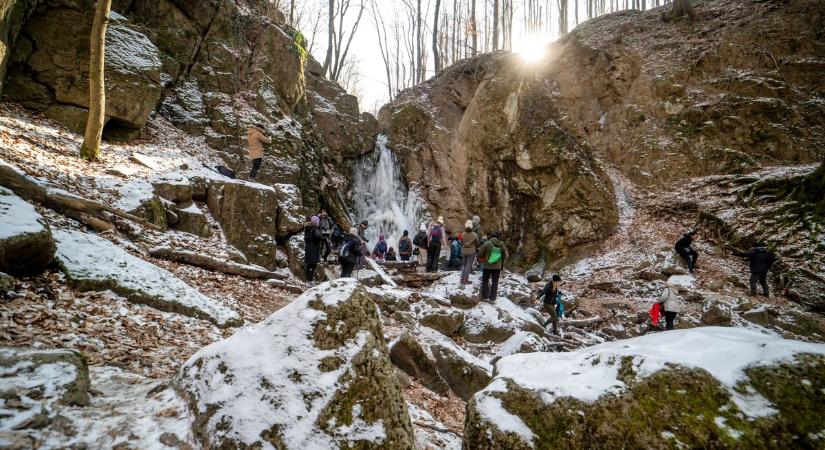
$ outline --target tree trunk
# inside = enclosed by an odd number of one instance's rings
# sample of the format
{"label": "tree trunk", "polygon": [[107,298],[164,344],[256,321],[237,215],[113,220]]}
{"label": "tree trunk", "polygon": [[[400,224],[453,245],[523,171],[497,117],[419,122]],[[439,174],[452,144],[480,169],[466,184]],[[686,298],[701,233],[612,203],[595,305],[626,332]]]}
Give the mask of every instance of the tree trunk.
{"label": "tree trunk", "polygon": [[441,69],[441,61],[439,53],[438,44],[438,38],[439,12],[440,8],[441,0],[436,0],[435,5],[434,19],[433,24],[432,43],[432,47],[434,59],[434,67],[437,74]]}
{"label": "tree trunk", "polygon": [[677,19],[687,14],[691,20],[697,20],[697,15],[695,10],[691,4],[690,0],[674,0],[672,6],[671,10],[670,19],[673,20]]}
{"label": "tree trunk", "polygon": [[414,84],[417,84],[423,81],[422,72],[422,23],[421,4],[421,0],[417,0],[416,17],[416,30],[415,34],[416,38],[416,43],[415,74]]}
{"label": "tree trunk", "polygon": [[329,0],[328,5],[328,40],[327,49],[324,62],[323,68],[326,75],[327,73],[328,75],[332,60],[333,48],[334,43],[333,42],[335,29],[334,18],[335,4],[335,0]]}
{"label": "tree trunk", "polygon": [[499,42],[499,0],[494,0],[493,7],[493,27],[492,46],[494,51],[498,50]]}
{"label": "tree trunk", "polygon": [[567,8],[567,0],[559,0],[559,23],[560,35],[564,36],[568,33],[567,13],[568,9]]}
{"label": "tree trunk", "polygon": [[476,0],[471,0],[471,19],[470,17],[471,22],[472,42],[472,56],[476,56],[478,48],[477,43],[478,30],[476,18]]}
{"label": "tree trunk", "polygon": [[108,24],[108,17],[111,6],[111,0],[97,0],[94,19],[90,39],[89,86],[89,107],[84,138],[80,151],[81,158],[91,161],[95,161],[99,158],[102,133],[105,120],[105,89],[104,70],[105,36]]}

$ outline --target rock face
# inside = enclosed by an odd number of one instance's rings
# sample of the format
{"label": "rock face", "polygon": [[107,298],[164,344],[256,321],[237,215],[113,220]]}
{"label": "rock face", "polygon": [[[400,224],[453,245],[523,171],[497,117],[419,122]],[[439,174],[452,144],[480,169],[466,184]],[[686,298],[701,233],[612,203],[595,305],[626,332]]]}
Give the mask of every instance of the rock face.
{"label": "rock face", "polygon": [[55,230],[55,237],[58,243],[57,257],[68,279],[69,284],[80,290],[104,290],[109,289],[133,302],[146,304],[161,310],[179,313],[209,320],[223,327],[239,325],[242,320],[237,313],[194,289],[169,272],[130,254],[114,244],[93,234],[70,230]]}
{"label": "rock face", "polygon": [[403,160],[407,184],[418,187],[434,215],[443,215],[449,227],[459,228],[473,212],[481,216],[483,229],[488,233],[497,229],[505,230],[505,241],[527,261],[535,262],[542,256],[556,260],[578,246],[599,240],[611,233],[617,222],[612,185],[594,156],[592,148],[578,139],[553,103],[553,93],[539,77],[525,77],[514,55],[495,53],[457,63],[423,84],[404,92],[391,104],[384,107],[379,116],[382,132],[386,133],[391,147]]}
{"label": "rock face", "polygon": [[89,374],[85,358],[79,352],[71,350],[42,350],[23,348],[0,348],[0,370],[3,374],[3,382],[0,388],[0,397],[4,402],[4,412],[0,419],[0,430],[17,430],[31,428],[41,428],[47,425],[52,417],[54,409],[57,404],[83,406],[89,405]]}
{"label": "rock face", "polygon": [[781,339],[742,329],[706,327],[674,331],[595,346],[569,353],[531,353],[506,357],[497,364],[497,376],[489,386],[475,395],[469,403],[465,429],[464,449],[501,449],[554,448],[561,441],[568,448],[650,448],[664,445],[700,447],[712,441],[717,448],[779,448],[790,438],[798,445],[818,447],[822,439],[813,431],[821,427],[816,418],[825,403],[819,390],[825,385],[825,346]]}
{"label": "rock face", "polygon": [[34,207],[6,189],[0,186],[0,272],[6,272],[17,275],[36,273],[43,270],[53,259],[56,248],[48,225]]}
{"label": "rock face", "polygon": [[195,433],[204,445],[213,448],[240,448],[269,447],[292,449],[386,448],[414,449],[413,429],[387,351],[376,308],[363,287],[353,280],[323,283],[309,291],[256,326],[244,329],[227,339],[213,344],[196,353],[182,368],[174,380],[174,385],[190,399],[190,405],[196,416]]}

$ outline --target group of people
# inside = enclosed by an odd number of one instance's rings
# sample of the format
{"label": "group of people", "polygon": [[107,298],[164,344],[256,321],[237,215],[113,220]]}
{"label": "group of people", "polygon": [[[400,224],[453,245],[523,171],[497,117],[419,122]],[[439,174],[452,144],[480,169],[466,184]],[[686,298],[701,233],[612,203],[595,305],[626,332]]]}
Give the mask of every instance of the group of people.
{"label": "group of people", "polygon": [[[769,297],[769,287],[767,281],[768,273],[777,259],[775,255],[764,244],[757,242],[750,251],[744,252],[735,249],[732,254],[738,257],[748,258],[750,273],[749,284],[751,296],[757,295],[757,284],[761,285],[763,296]],[[654,305],[664,317],[666,322],[665,329],[670,330],[674,329],[674,321],[681,309],[681,303],[676,285],[667,284]],[[697,269],[696,263],[699,255],[697,250],[693,248],[694,241],[699,238],[698,230],[690,230],[675,242],[674,249],[679,256],[685,260],[689,273],[694,274]]]}

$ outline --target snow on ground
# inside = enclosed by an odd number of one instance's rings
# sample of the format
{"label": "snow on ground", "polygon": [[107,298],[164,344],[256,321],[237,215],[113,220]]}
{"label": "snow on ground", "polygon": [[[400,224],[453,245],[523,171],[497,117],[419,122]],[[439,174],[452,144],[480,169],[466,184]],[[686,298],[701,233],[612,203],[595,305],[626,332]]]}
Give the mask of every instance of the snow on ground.
{"label": "snow on ground", "polygon": [[30,233],[38,233],[44,230],[42,216],[37,212],[33,206],[14,194],[6,188],[0,187],[0,239],[6,239],[15,236]]}
{"label": "snow on ground", "polygon": [[[352,358],[362,350],[368,341],[367,331],[362,331],[340,348],[325,350],[317,348],[313,336],[316,322],[325,318],[326,313],[309,307],[309,303],[319,298],[327,305],[334,305],[349,298],[359,285],[355,280],[348,279],[324,283],[308,291],[261,323],[240,330],[230,338],[207,347],[192,356],[181,371],[183,375],[179,382],[196,395],[200,412],[205,412],[208,405],[221,405],[207,424],[208,432],[217,437],[222,435],[251,445],[259,441],[262,434],[274,426],[278,427],[287,448],[310,448],[315,449],[338,448],[337,437],[344,442],[363,440],[379,442],[385,438],[383,423],[367,423],[361,420],[349,426],[331,424],[337,438],[316,431],[318,417],[339,389],[342,375],[351,369]],[[190,371],[211,374],[232,373],[231,382],[220,376],[196,379],[186,374]],[[325,371],[323,362],[332,358],[343,362],[337,369]]]}
{"label": "snow on ground", "polygon": [[748,417],[760,417],[773,412],[769,402],[754,392],[749,395],[738,393],[734,389],[738,382],[745,379],[744,368],[755,365],[768,365],[789,359],[800,353],[825,354],[825,345],[798,342],[739,328],[704,327],[687,330],[676,330],[606,343],[567,353],[541,353],[517,354],[501,359],[497,364],[497,377],[484,391],[506,391],[505,379],[538,393],[548,403],[562,397],[570,397],[587,402],[594,402],[605,394],[622,392],[627,386],[617,377],[622,357],[632,357],[634,372],[638,378],[645,378],[673,364],[706,370],[730,392],[735,403]]}
{"label": "snow on ground", "polygon": [[165,303],[170,310],[186,309],[207,317],[219,325],[224,325],[240,321],[240,315],[191,287],[167,271],[129,254],[111,242],[94,234],[62,229],[55,229],[53,234],[58,244],[57,256],[71,278],[80,281],[90,281],[137,292],[141,296],[161,304]]}
{"label": "snow on ground", "polygon": [[442,422],[438,420],[428,411],[412,403],[408,403],[408,410],[414,427],[416,447],[421,450],[460,450],[462,446],[462,441],[461,437],[450,431]]}

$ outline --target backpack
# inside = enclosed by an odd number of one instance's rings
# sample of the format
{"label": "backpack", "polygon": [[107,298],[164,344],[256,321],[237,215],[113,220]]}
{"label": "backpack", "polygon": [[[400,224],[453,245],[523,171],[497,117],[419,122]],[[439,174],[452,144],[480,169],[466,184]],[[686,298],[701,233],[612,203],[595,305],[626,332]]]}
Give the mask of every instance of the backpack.
{"label": "backpack", "polygon": [[454,239],[451,245],[451,251],[453,256],[457,256],[460,255],[462,247],[461,243],[458,239]]}
{"label": "backpack", "polygon": [[426,233],[423,231],[419,231],[419,232],[416,236],[413,242],[417,247],[425,247],[426,245]]}
{"label": "backpack", "polygon": [[499,247],[493,246],[492,247],[492,248],[486,262],[489,264],[494,264],[498,263],[501,259],[503,254],[501,249]]}
{"label": "backpack", "polygon": [[343,260],[350,261],[354,259],[354,255],[352,253],[352,248],[354,243],[359,242],[359,239],[352,239],[339,246],[338,253],[339,259]]}
{"label": "backpack", "polygon": [[410,243],[409,239],[404,239],[402,238],[399,243],[399,254],[404,255],[408,255],[410,252]]}
{"label": "backpack", "polygon": [[227,177],[230,178],[235,179],[236,175],[234,171],[222,165],[218,165],[217,167],[216,165],[216,171],[222,175]]}
{"label": "backpack", "polygon": [[440,226],[436,226],[432,228],[430,236],[432,241],[433,240],[438,242],[442,242],[441,241],[443,230],[444,229]]}

